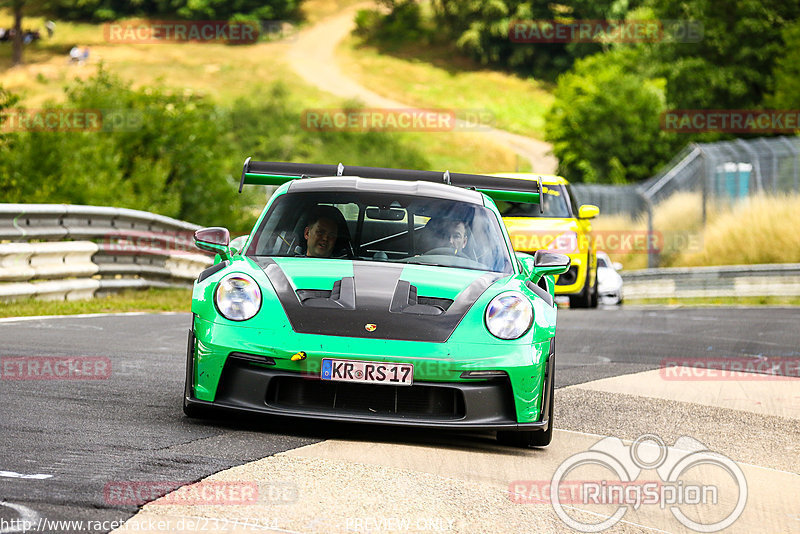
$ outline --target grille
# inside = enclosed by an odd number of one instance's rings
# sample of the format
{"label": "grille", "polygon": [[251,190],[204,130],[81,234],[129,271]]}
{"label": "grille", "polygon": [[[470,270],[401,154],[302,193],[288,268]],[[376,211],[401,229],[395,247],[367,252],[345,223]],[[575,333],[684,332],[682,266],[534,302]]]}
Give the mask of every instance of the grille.
{"label": "grille", "polygon": [[574,284],[577,279],[578,270],[576,266],[571,266],[567,272],[560,275],[556,281],[556,285],[570,285]]}
{"label": "grille", "polygon": [[465,416],[463,393],[456,388],[415,385],[409,386],[398,386],[333,382],[291,377],[277,377],[270,382],[266,397],[267,404],[277,408],[306,409],[364,415],[410,417],[418,417],[428,419],[459,419]]}

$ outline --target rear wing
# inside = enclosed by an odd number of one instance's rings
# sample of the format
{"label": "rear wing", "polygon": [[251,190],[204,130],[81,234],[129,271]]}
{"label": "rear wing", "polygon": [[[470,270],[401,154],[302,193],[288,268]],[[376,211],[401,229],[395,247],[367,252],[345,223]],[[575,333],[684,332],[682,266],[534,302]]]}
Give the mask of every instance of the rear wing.
{"label": "rear wing", "polygon": [[410,181],[422,181],[446,184],[480,191],[496,201],[520,202],[536,204],[540,204],[541,177],[529,178],[516,178],[471,174],[386,168],[376,167],[334,165],[279,162],[258,162],[247,158],[244,163],[239,188],[241,194],[244,184],[265,185],[278,185],[297,179],[316,177],[345,176]]}

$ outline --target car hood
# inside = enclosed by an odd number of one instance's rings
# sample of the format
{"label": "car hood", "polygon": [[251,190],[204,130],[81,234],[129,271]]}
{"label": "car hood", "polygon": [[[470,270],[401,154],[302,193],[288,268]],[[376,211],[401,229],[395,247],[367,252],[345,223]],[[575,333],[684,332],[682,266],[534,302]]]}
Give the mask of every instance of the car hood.
{"label": "car hood", "polygon": [[576,219],[527,217],[507,217],[503,219],[515,250],[524,251],[532,251],[554,246],[559,252],[574,245],[571,243],[553,243],[560,236],[566,232],[578,232],[579,228]]}
{"label": "car hood", "polygon": [[478,298],[497,281],[507,275],[474,270],[380,262],[298,258],[260,258],[255,261],[265,272],[294,331],[303,333],[366,338],[440,342],[446,341]]}

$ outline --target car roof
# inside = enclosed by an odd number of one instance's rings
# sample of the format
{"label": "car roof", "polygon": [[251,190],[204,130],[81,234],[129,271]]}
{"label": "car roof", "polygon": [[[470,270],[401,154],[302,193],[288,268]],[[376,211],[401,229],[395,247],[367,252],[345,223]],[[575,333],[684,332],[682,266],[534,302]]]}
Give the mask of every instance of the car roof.
{"label": "car roof", "polygon": [[511,178],[516,178],[524,180],[534,180],[538,177],[540,177],[543,184],[550,185],[567,185],[569,182],[563,177],[555,175],[551,175],[531,173],[497,173],[492,175],[495,176]]}
{"label": "car roof", "polygon": [[367,178],[351,176],[333,176],[329,177],[304,178],[291,181],[287,193],[302,192],[347,191],[358,192],[379,193],[438,198],[463,202],[484,206],[484,194],[474,190],[437,183],[421,181],[407,181]]}

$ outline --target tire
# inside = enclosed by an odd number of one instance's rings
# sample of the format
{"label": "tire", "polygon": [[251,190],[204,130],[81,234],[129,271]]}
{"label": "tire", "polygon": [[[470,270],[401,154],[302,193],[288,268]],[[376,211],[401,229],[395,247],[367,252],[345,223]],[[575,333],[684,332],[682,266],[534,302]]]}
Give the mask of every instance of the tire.
{"label": "tire", "polygon": [[597,308],[599,303],[599,285],[597,277],[597,273],[595,273],[595,280],[594,289],[591,293],[590,302],[590,308]]}
{"label": "tire", "polygon": [[554,396],[554,383],[555,365],[554,340],[551,340],[551,350],[550,357],[552,360],[547,379],[548,399],[548,426],[547,430],[525,431],[497,431],[497,439],[500,444],[520,448],[546,447],[551,443],[552,439],[554,424],[553,414]]}
{"label": "tire", "polygon": [[573,295],[569,297],[570,308],[589,308],[591,305],[591,289],[588,285],[589,281],[588,273],[586,282],[584,287],[578,295]]}

